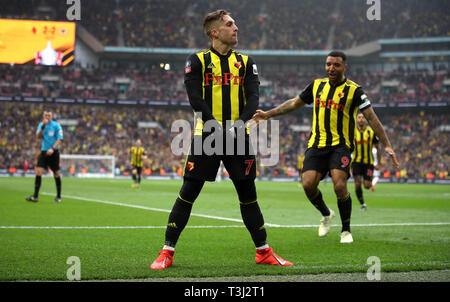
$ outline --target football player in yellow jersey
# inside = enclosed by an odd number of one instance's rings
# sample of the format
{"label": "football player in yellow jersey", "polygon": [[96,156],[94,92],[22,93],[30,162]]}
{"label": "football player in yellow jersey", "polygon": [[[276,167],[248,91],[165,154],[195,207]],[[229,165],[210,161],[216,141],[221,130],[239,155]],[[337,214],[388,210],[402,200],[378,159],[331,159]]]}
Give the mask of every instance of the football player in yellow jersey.
{"label": "football player in yellow jersey", "polygon": [[356,195],[361,205],[361,210],[365,211],[367,207],[364,201],[362,187],[362,178],[363,180],[364,188],[369,190],[372,186],[372,180],[374,169],[374,164],[373,147],[377,148],[377,163],[380,163],[381,157],[381,152],[378,139],[371,128],[367,126],[366,120],[363,114],[359,112],[356,118],[356,123],[357,127],[355,131],[355,138],[354,142],[355,146],[353,155],[352,168],[352,173],[354,178]]}
{"label": "football player in yellow jersey", "polygon": [[384,147],[384,151],[390,155],[394,168],[400,166],[383,126],[376,115],[367,96],[359,85],[345,77],[345,72],[347,68],[346,55],[340,51],[333,51],[328,54],[325,63],[326,78],[317,79],[312,82],[297,96],[268,111],[257,110],[252,119],[257,123],[261,120],[265,120],[288,113],[309,104],[313,104],[313,121],[311,133],[305,156],[302,174],[302,183],[306,196],[322,215],[321,223],[318,232],[320,237],[327,235],[330,229],[332,219],[335,215],[333,210],[327,207],[318,188],[319,182],[329,174],[332,179],[342,223],[340,243],[352,243],[353,239],[350,229],[350,223],[352,202],[347,186],[347,180],[350,176],[351,153],[354,146],[355,119],[358,109],[362,112],[364,116]]}
{"label": "football player in yellow jersey", "polygon": [[[203,24],[206,35],[211,39],[212,45],[209,49],[189,55],[185,68],[185,84],[188,98],[196,116],[201,114],[201,118],[196,119],[196,125],[189,154],[186,159],[182,186],[170,214],[165,236],[165,243],[156,260],[151,264],[150,268],[161,270],[168,268],[173,264],[175,248],[181,233],[187,224],[192,208],[206,181],[214,181],[221,163],[223,163],[235,187],[240,203],[241,216],[256,248],[255,263],[284,266],[292,266],[293,264],[276,255],[267,242],[267,236],[263,216],[258,203],[255,182],[256,174],[255,155],[250,152],[249,138],[245,131],[245,123],[251,119],[259,104],[259,78],[256,64],[249,56],[236,52],[232,48],[238,41],[238,28],[234,20],[227,11],[219,9],[206,15]],[[237,142],[232,148],[237,149],[239,130],[242,130],[244,141],[239,147],[246,149],[240,154],[236,152],[218,154],[200,149],[197,154],[196,141],[203,147],[203,141],[215,136],[224,140],[224,150],[230,142]],[[207,129],[206,124],[216,125],[214,133]],[[220,237],[210,238],[221,241]]]}
{"label": "football player in yellow jersey", "polygon": [[147,159],[146,152],[144,148],[142,147],[142,143],[140,139],[135,140],[135,145],[130,148],[131,163],[132,171],[132,178],[134,182],[133,187],[139,187],[141,180],[141,175],[142,173],[144,160]]}
{"label": "football player in yellow jersey", "polygon": [[300,181],[301,183],[301,177],[303,166],[304,159],[305,157],[304,152],[302,149],[298,155],[297,160],[297,168],[299,175],[299,180],[300,182],[298,184],[299,188],[301,186]]}

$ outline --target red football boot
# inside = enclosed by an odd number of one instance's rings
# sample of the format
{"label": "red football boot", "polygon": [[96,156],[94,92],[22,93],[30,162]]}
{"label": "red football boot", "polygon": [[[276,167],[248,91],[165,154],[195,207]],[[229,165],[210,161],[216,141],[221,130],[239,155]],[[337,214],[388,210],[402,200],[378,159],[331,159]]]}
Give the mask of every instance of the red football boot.
{"label": "red football boot", "polygon": [[173,264],[173,259],[174,251],[163,249],[160,253],[159,251],[159,255],[155,261],[151,264],[150,268],[153,269],[157,269],[161,270],[165,269]]}
{"label": "red football boot", "polygon": [[272,248],[268,246],[268,248],[258,250],[257,248],[256,253],[255,262],[258,264],[267,264],[274,265],[286,266],[290,266],[294,265],[290,262],[283,259],[274,253]]}

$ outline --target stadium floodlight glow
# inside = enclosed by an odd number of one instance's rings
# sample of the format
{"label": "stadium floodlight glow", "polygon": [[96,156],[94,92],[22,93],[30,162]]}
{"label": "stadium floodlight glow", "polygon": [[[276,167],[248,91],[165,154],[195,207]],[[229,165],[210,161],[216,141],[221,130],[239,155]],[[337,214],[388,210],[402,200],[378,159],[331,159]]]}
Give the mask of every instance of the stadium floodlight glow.
{"label": "stadium floodlight glow", "polygon": [[165,63],[163,62],[161,63],[160,64],[160,68],[165,70],[167,71],[171,69],[171,67],[169,63]]}
{"label": "stadium floodlight glow", "polygon": [[115,174],[115,157],[111,155],[91,155],[69,154],[60,154],[61,162],[61,173],[65,176],[70,176],[84,178],[114,178]]}

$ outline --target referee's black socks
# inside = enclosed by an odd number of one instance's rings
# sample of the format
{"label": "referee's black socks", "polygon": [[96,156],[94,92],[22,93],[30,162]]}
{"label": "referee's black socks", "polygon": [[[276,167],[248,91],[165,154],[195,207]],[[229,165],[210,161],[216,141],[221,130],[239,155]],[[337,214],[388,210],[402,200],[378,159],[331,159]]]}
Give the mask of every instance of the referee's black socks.
{"label": "referee's black socks", "polygon": [[57,191],[57,197],[60,198],[61,198],[61,177],[55,177],[55,179],[54,177]]}
{"label": "referee's black socks", "polygon": [[346,231],[350,232],[350,223],[352,207],[352,201],[350,196],[350,192],[345,197],[338,199],[338,206],[340,214],[342,225],[342,232]]}
{"label": "referee's black socks", "polygon": [[34,195],[32,195],[36,198],[38,198],[39,192],[40,189],[42,176],[36,176],[35,179],[35,186]]}

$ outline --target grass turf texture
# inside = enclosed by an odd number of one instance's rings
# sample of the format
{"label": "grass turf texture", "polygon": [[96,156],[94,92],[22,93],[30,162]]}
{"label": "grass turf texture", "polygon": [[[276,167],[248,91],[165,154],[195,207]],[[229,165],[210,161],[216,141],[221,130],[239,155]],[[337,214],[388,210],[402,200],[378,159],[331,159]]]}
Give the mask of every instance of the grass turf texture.
{"label": "grass turf texture", "polygon": [[[131,188],[131,180],[119,179],[83,179],[63,178],[62,203],[54,203],[55,184],[52,178],[43,178],[39,203],[27,202],[23,199],[33,191],[34,178],[0,178],[0,280],[67,280],[66,272],[71,265],[66,263],[67,257],[76,256],[81,260],[81,280],[105,280],[162,277],[211,277],[366,272],[369,266],[366,262],[371,255],[380,258],[382,272],[450,269],[450,185],[377,184],[375,192],[364,191],[368,211],[360,212],[352,183],[348,186],[353,198],[352,231],[355,242],[351,244],[339,244],[340,216],[336,216],[330,234],[320,239],[316,233],[321,216],[308,201],[296,182],[257,182],[258,200],[266,221],[269,243],[280,256],[294,263],[294,267],[277,267],[254,264],[255,250],[249,234],[241,222],[238,200],[231,182],[207,183],[193,207],[193,214],[177,245],[173,267],[163,271],[153,271],[148,268],[163,245],[165,228],[170,210],[181,186],[181,180],[143,180],[140,189]],[[320,187],[327,205],[338,214],[337,203],[330,183],[322,183]]]}

